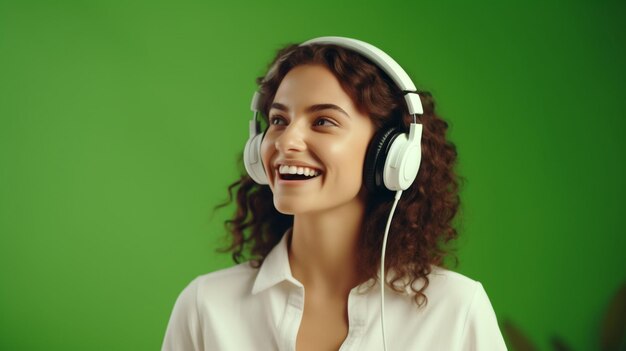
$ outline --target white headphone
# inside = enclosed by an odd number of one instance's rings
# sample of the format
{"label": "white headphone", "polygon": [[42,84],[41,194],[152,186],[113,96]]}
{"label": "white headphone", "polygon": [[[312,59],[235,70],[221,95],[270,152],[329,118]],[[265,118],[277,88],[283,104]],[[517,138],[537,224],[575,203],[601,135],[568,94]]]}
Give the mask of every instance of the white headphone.
{"label": "white headphone", "polygon": [[[354,39],[342,37],[320,37],[303,42],[300,46],[312,44],[332,44],[352,50],[366,57],[388,74],[403,93],[409,112],[413,117],[413,121],[410,125],[408,134],[393,128],[380,130],[373,138],[367,153],[364,170],[364,182],[367,188],[373,191],[380,189],[387,189],[392,191],[405,190],[410,187],[417,175],[421,159],[421,145],[422,125],[417,123],[416,115],[423,113],[422,105],[415,85],[399,64],[383,51],[368,43]],[[264,134],[259,129],[257,116],[261,108],[259,104],[260,93],[255,91],[251,103],[253,118],[249,123],[249,137],[244,150],[244,163],[246,171],[253,180],[259,184],[268,184],[268,180],[262,161],[260,152],[261,144]],[[281,61],[277,60],[266,75],[266,79],[273,75]]]}

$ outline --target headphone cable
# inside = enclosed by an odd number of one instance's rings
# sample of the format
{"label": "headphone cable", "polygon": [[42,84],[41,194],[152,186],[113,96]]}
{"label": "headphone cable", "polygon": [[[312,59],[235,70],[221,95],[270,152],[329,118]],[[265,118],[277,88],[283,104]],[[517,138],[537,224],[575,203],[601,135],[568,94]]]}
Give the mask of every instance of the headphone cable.
{"label": "headphone cable", "polygon": [[402,190],[398,190],[395,195],[394,201],[388,218],[383,239],[381,254],[380,275],[380,285],[381,303],[380,307],[381,311],[381,324],[383,344],[383,350],[387,351],[386,335],[385,330],[385,314],[384,303],[385,277],[385,255],[389,229],[394,212],[402,194]]}

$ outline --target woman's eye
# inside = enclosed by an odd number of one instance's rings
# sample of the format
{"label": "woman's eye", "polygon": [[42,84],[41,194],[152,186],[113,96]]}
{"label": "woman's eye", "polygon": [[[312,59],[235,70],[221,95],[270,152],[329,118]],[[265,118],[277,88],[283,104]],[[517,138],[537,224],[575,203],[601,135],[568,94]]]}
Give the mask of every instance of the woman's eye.
{"label": "woman's eye", "polygon": [[272,116],[271,118],[270,116],[270,121],[269,121],[271,125],[281,125],[286,124],[284,118],[283,118],[279,116]]}
{"label": "woman's eye", "polygon": [[314,124],[316,126],[335,126],[336,124],[332,121],[326,118],[321,118],[317,120],[316,120]]}

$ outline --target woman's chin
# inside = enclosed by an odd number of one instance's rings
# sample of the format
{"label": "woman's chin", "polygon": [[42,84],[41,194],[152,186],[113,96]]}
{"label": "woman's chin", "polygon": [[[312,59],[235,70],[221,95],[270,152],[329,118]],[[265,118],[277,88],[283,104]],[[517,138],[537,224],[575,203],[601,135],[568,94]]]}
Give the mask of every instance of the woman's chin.
{"label": "woman's chin", "polygon": [[302,199],[293,198],[291,199],[287,199],[274,197],[274,205],[277,211],[285,215],[294,215],[311,211],[313,208]]}

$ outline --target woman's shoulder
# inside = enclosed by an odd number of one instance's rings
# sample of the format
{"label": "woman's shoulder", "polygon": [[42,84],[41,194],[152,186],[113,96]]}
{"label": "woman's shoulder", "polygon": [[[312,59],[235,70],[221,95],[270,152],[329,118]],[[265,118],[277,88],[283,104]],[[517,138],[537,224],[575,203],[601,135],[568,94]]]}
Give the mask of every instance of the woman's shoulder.
{"label": "woman's shoulder", "polygon": [[428,276],[431,285],[436,286],[448,287],[453,287],[464,290],[469,289],[474,289],[476,286],[476,284],[480,284],[478,281],[460,273],[451,270],[440,266],[431,266],[431,271]]}
{"label": "woman's shoulder", "polygon": [[233,314],[241,297],[247,295],[251,289],[257,270],[248,263],[243,263],[232,267],[200,275],[190,281],[178,296],[171,314],[163,345],[163,350],[187,350],[198,349],[201,345],[206,332],[203,328],[208,326],[209,321],[215,319],[207,317],[211,315],[218,316],[218,320],[223,320]]}
{"label": "woman's shoulder", "polygon": [[457,272],[438,266],[431,266],[431,271],[426,276],[413,281],[409,284],[406,278],[397,281],[393,284],[397,284],[398,290],[404,292],[402,300],[404,304],[413,305],[415,296],[418,291],[424,295],[426,304],[425,310],[437,310],[442,309],[454,311],[460,311],[470,306],[477,295],[484,294],[484,290],[481,283],[469,277]]}
{"label": "woman's shoulder", "polygon": [[397,288],[396,292],[404,292],[398,296],[398,303],[413,305],[415,301],[415,296],[418,291],[422,293],[425,298],[426,306],[424,306],[426,310],[441,309],[456,311],[460,311],[467,308],[472,305],[477,296],[486,294],[482,285],[480,282],[462,274],[440,266],[436,266],[432,265],[430,272],[426,276],[413,281],[409,283],[407,278],[400,279],[394,282]]}
{"label": "woman's shoulder", "polygon": [[[486,291],[480,282],[460,273],[438,266],[431,266],[431,272],[427,275],[428,283],[423,279],[413,284],[413,288],[401,301],[406,306],[415,304],[413,299],[415,292],[427,285],[422,291],[426,298],[425,305],[418,309],[419,313],[406,312],[406,320],[413,318],[421,323],[427,319],[431,321],[438,320],[450,322],[454,321],[463,325],[476,315],[485,315],[476,320],[480,324],[494,314]],[[412,308],[406,311],[414,311]],[[399,305],[399,301],[394,301]]]}
{"label": "woman's shoulder", "polygon": [[243,297],[248,295],[252,288],[258,270],[254,268],[247,262],[231,267],[200,275],[191,280],[182,290],[178,296],[175,305],[175,309],[185,310],[182,314],[189,314],[191,310],[210,311],[230,307]]}
{"label": "woman's shoulder", "polygon": [[474,345],[474,349],[487,350],[507,350],[499,329],[497,319],[489,298],[482,284],[478,281],[459,273],[440,267],[434,267],[429,277],[430,284],[426,290],[430,305],[431,298],[433,303],[432,310],[435,314],[439,314],[449,321],[456,320],[462,331],[461,340]]}
{"label": "woman's shoulder", "polygon": [[[506,350],[497,322],[496,317],[488,297],[481,283],[469,277],[442,267],[433,266],[428,276],[428,284],[423,291],[426,297],[425,303],[418,308],[413,308],[415,304],[413,291],[407,295],[395,295],[385,300],[385,308],[390,316],[395,316],[392,320],[398,321],[398,328],[405,336],[407,330],[412,330],[412,336],[408,342],[416,346],[411,349],[447,349],[500,350]],[[444,341],[439,334],[432,330],[445,330],[447,337]],[[425,279],[415,283],[414,288],[418,289],[424,287]]]}
{"label": "woman's shoulder", "polygon": [[439,266],[432,266],[432,270],[428,276],[428,286],[424,291],[429,299],[442,300],[449,304],[456,302],[460,304],[466,304],[472,301],[476,294],[482,291],[482,284],[478,281],[462,274]]}
{"label": "woman's shoulder", "polygon": [[252,266],[251,262],[244,262],[233,266],[221,269],[204,274],[201,275],[195,278],[202,282],[221,282],[240,279],[243,277],[256,275],[258,269]]}
{"label": "woman's shoulder", "polygon": [[226,268],[204,274],[198,276],[189,283],[188,288],[192,287],[196,290],[198,294],[205,295],[231,293],[238,291],[250,290],[258,273],[258,269],[253,267],[249,262],[244,262],[231,267]]}

